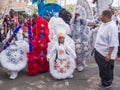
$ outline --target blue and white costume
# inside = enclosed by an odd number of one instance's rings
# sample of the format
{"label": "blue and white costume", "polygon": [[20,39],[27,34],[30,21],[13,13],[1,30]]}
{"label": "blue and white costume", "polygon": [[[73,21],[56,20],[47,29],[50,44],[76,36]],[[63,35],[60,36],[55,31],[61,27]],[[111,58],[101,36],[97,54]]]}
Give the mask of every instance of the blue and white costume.
{"label": "blue and white costume", "polygon": [[91,49],[92,45],[92,42],[91,37],[92,33],[90,29],[90,27],[88,27],[89,20],[91,20],[92,23],[93,19],[93,13],[90,6],[89,7],[89,3],[85,0],[78,0],[77,5],[75,10],[75,14],[72,20],[71,21],[72,37],[75,42],[75,48],[77,56],[76,63],[77,63],[77,67],[78,71],[81,71],[87,66],[85,62],[89,57],[91,55],[92,47]]}
{"label": "blue and white costume", "polygon": [[86,65],[85,62],[87,60],[91,53],[91,44],[90,40],[91,42],[90,38],[91,40],[90,36],[91,38],[91,33],[90,29],[86,24],[85,26],[86,20],[84,24],[83,22],[85,21],[79,21],[81,20],[75,22],[75,27],[74,28],[72,37],[75,42],[75,45],[77,57],[76,61],[77,63],[77,69],[80,71],[82,71]]}
{"label": "blue and white costume", "polygon": [[[11,42],[9,47],[8,47],[0,53],[0,60],[1,64],[4,68],[9,70],[10,72],[11,70],[11,74],[10,79],[14,79],[16,78],[19,71],[20,71],[26,66],[27,62],[27,55],[26,55],[28,51],[28,44],[27,42],[23,40],[23,34],[21,29],[20,29],[17,34],[13,41]],[[8,33],[6,38],[4,42],[6,42],[13,33],[13,32],[11,29]]]}

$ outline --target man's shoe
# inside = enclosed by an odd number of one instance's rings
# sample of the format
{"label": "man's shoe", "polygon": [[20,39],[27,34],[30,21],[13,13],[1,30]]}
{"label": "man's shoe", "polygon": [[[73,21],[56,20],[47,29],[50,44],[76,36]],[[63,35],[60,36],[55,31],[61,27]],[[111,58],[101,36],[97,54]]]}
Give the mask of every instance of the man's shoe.
{"label": "man's shoe", "polygon": [[107,86],[99,85],[99,88],[102,89],[108,89],[112,87],[111,85]]}

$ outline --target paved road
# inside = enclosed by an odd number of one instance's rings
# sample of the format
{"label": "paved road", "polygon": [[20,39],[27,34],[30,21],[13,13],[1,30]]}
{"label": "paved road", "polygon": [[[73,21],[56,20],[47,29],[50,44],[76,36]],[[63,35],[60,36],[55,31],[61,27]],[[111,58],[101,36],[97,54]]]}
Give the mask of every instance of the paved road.
{"label": "paved road", "polygon": [[[99,80],[100,82],[98,75],[98,68],[95,62],[94,63],[94,59],[90,58],[92,59],[88,61],[87,60],[88,66],[83,72],[78,72],[77,69],[74,73],[74,78],[72,79],[61,80],[57,81],[59,80],[54,80],[49,73],[37,74],[39,75],[33,76],[28,76],[26,72],[26,69],[24,69],[24,70],[20,72],[19,77],[15,80],[9,80],[9,74],[8,76],[9,72],[6,70],[4,70],[1,66],[0,69],[0,90],[100,90],[102,89],[98,89],[98,84],[100,83]],[[120,90],[120,61],[116,61],[115,74],[115,79],[113,85],[114,86],[110,89],[108,90]]]}

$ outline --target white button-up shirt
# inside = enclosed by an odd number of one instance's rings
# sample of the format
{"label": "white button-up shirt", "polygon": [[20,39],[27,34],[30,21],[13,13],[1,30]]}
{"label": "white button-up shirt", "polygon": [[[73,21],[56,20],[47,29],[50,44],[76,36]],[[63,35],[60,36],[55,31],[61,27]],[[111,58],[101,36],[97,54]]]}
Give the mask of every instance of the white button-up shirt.
{"label": "white button-up shirt", "polygon": [[114,47],[114,49],[111,56],[111,59],[115,59],[117,54],[118,46],[119,45],[118,40],[118,29],[114,21],[109,21],[111,22],[101,24],[101,25],[98,31],[95,44],[95,48],[101,55],[106,56],[108,53],[110,47]]}

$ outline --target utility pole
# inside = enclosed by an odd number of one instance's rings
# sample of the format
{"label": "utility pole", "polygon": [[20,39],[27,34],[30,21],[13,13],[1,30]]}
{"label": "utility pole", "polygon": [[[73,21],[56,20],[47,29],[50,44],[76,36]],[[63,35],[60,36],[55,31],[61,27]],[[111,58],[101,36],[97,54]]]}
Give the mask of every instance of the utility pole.
{"label": "utility pole", "polygon": [[58,4],[60,4],[61,6],[61,3],[62,5],[61,0],[57,0]]}
{"label": "utility pole", "polygon": [[64,4],[65,10],[66,8],[67,2],[65,1],[67,0],[65,0]]}
{"label": "utility pole", "polygon": [[118,8],[120,5],[120,0],[118,0]]}

